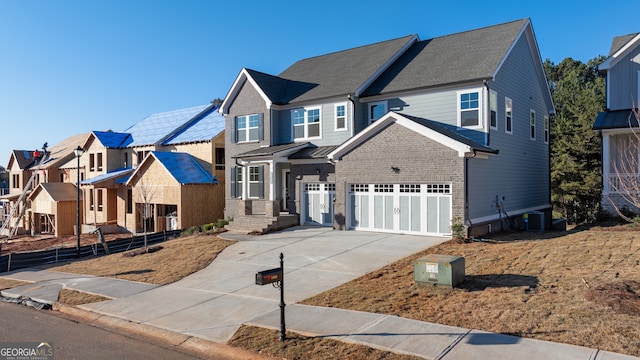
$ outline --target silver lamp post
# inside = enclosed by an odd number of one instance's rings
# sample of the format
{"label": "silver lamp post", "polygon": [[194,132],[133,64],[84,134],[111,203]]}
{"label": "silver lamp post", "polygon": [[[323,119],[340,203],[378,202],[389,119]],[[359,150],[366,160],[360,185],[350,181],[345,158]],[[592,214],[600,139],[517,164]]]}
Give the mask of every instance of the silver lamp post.
{"label": "silver lamp post", "polygon": [[77,189],[77,216],[76,231],[77,237],[76,256],[80,258],[80,231],[81,233],[80,224],[81,220],[80,215],[80,158],[84,151],[79,145],[74,151],[74,153],[77,159],[77,181],[76,185]]}

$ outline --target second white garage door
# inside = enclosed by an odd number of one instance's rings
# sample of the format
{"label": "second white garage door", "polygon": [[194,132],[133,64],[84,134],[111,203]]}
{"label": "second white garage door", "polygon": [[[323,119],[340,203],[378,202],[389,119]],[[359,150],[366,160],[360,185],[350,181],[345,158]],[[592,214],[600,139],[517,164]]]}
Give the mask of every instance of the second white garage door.
{"label": "second white garage door", "polygon": [[435,184],[349,184],[348,209],[349,227],[356,230],[361,230],[417,234],[446,236],[451,234],[451,185],[446,183],[439,183]]}

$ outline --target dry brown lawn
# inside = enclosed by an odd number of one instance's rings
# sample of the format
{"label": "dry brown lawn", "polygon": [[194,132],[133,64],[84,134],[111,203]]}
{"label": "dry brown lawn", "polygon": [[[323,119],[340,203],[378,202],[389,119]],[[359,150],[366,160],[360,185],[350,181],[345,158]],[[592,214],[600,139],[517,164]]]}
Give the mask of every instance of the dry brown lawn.
{"label": "dry brown lawn", "polygon": [[[569,233],[531,233],[507,234],[494,238],[495,242],[476,242],[466,243],[450,241],[385,267],[344,285],[304,301],[304,304],[333,307],[388,314],[430,322],[583,346],[633,355],[640,356],[640,263],[640,232],[628,227],[577,229]],[[438,254],[464,256],[466,265],[466,280],[460,287],[453,289],[439,288],[415,284],[413,278],[414,260],[428,254]]]}
{"label": "dry brown lawn", "polygon": [[156,251],[142,255],[130,256],[138,252],[120,253],[59,265],[46,267],[50,270],[72,273],[108,277],[160,285],[165,285],[181,279],[209,265],[222,250],[235,242],[222,239],[213,235],[204,235],[200,234],[185,237],[181,237],[155,245],[149,248],[162,247]]}
{"label": "dry brown lawn", "polygon": [[351,344],[332,339],[307,337],[293,333],[287,333],[287,339],[283,342],[278,341],[279,331],[247,326],[242,326],[227,344],[279,359],[299,360],[322,359],[331,360],[335,359],[348,360],[406,360],[419,359],[412,356],[397,354],[375,349],[362,345]]}

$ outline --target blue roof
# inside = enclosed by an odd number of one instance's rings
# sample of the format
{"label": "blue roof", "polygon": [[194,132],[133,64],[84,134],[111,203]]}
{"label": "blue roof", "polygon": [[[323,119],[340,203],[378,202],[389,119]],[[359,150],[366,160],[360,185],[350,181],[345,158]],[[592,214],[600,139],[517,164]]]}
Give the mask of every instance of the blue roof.
{"label": "blue roof", "polygon": [[165,145],[170,145],[193,142],[205,141],[209,141],[225,130],[225,118],[214,108],[212,108],[203,116],[188,127],[180,131],[162,144]]}
{"label": "blue roof", "polygon": [[150,154],[155,157],[180,184],[203,184],[208,183],[217,184],[218,182],[215,176],[214,176],[200,165],[194,157],[187,153],[179,152],[164,152],[152,151]]}
{"label": "blue roof", "polygon": [[176,130],[188,125],[191,120],[206,109],[212,105],[208,104],[199,106],[166,112],[153,114],[123,131],[132,135],[132,142],[126,146],[140,146],[157,144],[173,134]]}
{"label": "blue roof", "polygon": [[131,135],[128,133],[108,131],[93,131],[93,133],[98,140],[107,148],[119,148],[128,146],[132,142]]}
{"label": "blue roof", "polygon": [[109,172],[87,179],[81,181],[80,183],[83,185],[89,185],[97,183],[106,180],[114,178],[118,178],[115,183],[123,183],[123,179],[126,181],[128,179],[128,175],[133,172],[133,168],[129,167],[125,167],[127,168],[122,168]]}

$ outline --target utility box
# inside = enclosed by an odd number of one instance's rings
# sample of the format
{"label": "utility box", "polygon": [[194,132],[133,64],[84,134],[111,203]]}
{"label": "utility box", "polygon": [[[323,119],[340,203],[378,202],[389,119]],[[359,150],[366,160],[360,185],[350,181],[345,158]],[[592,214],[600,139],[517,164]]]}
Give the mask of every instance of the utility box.
{"label": "utility box", "polygon": [[543,232],[545,229],[544,212],[534,211],[533,212],[525,213],[523,216],[526,231],[532,231]]}
{"label": "utility box", "polygon": [[465,278],[465,258],[458,256],[432,254],[415,260],[414,265],[414,281],[418,284],[427,284],[439,286],[454,287],[463,282]]}

